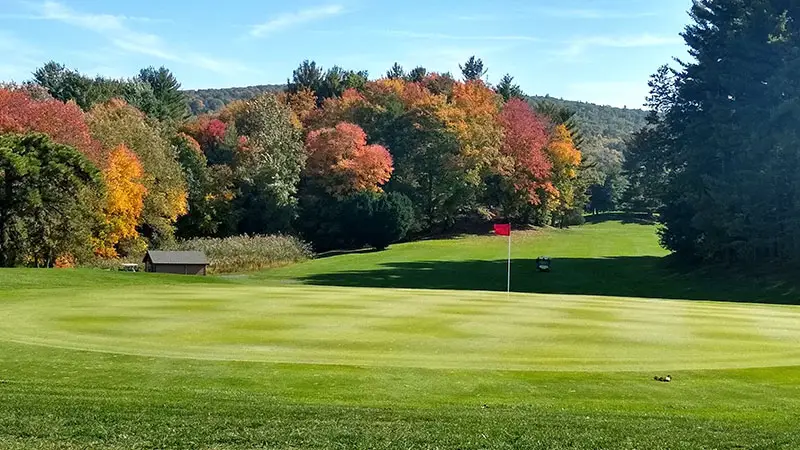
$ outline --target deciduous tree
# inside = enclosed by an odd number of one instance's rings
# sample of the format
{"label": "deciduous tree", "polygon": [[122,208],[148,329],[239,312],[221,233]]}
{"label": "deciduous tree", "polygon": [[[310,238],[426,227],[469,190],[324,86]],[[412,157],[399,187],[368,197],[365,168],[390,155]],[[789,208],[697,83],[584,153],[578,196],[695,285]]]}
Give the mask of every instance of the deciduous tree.
{"label": "deciduous tree", "polygon": [[87,117],[92,134],[106,149],[113,149],[123,144],[136,155],[144,168],[143,184],[147,190],[140,229],[146,237],[158,243],[172,238],[174,221],[186,212],[186,182],[175,155],[159,129],[146,118],[144,114],[121,100],[113,100],[107,103],[95,106]]}
{"label": "deciduous tree", "polygon": [[309,134],[306,141],[308,160],[307,172],[309,176],[323,178],[325,186],[331,194],[343,197],[356,192],[381,192],[380,187],[390,179],[393,170],[391,154],[383,147],[378,145],[367,145],[367,137],[363,130],[355,124],[341,123],[334,128],[328,128],[314,131]]}
{"label": "deciduous tree", "polygon": [[107,165],[103,173],[106,188],[105,203],[103,210],[104,221],[95,244],[95,253],[99,256],[106,258],[113,258],[118,256],[121,242],[126,241],[127,247],[142,248],[141,244],[135,244],[140,238],[137,228],[141,221],[141,217],[144,207],[144,200],[147,190],[142,183],[144,174],[143,168],[136,155],[121,144],[110,152]]}

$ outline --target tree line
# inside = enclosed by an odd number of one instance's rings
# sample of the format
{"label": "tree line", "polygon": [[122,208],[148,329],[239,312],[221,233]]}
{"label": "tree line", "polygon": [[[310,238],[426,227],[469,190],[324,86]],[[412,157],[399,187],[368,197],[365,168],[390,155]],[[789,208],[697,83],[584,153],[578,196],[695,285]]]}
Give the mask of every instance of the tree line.
{"label": "tree line", "polygon": [[407,72],[396,63],[382,78],[371,80],[366,72],[332,68],[325,70],[306,60],[294,71],[284,91],[264,93],[250,99],[233,101],[213,113],[194,116],[179,83],[167,68],[146,68],[130,79],[91,78],[51,61],[36,71],[29,82],[0,88],[0,265],[72,265],[93,258],[114,258],[140,254],[147,248],[168,246],[176,239],[281,233],[298,233],[320,250],[369,246],[383,248],[403,238],[447,231],[458,223],[508,220],[528,224],[565,226],[581,221],[586,198],[585,162],[580,151],[581,138],[570,111],[547,102],[532,106],[509,75],[494,87],[482,80],[485,71],[481,60],[473,57],[462,66],[462,79],[417,68]]}
{"label": "tree line", "polygon": [[690,12],[692,21],[683,34],[691,56],[690,61],[680,61],[677,70],[664,66],[651,78],[649,125],[634,135],[626,151],[625,167],[630,185],[625,198],[639,209],[660,213],[662,245],[684,257],[707,262],[751,265],[770,261],[793,262],[800,260],[800,155],[798,148],[800,86],[797,81],[797,70],[800,66],[800,4],[783,0],[696,0]]}

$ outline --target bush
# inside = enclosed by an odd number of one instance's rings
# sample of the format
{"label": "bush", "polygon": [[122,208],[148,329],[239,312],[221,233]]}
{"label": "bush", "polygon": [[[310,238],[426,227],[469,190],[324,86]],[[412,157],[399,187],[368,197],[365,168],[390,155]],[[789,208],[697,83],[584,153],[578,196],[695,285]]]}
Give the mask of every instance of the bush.
{"label": "bush", "polygon": [[203,251],[210,260],[209,273],[230,273],[256,271],[303,261],[313,256],[309,245],[294,237],[278,235],[264,236],[254,236],[243,235],[225,238],[200,238],[179,242],[169,250]]}
{"label": "bush", "polygon": [[302,231],[304,237],[312,242],[318,251],[326,251],[336,249],[353,249],[368,246],[383,250],[393,243],[404,239],[414,223],[414,212],[412,203],[406,196],[398,193],[380,194],[364,192],[339,200],[327,194],[305,196],[301,200],[301,214],[296,227]]}
{"label": "bush", "polygon": [[409,198],[399,193],[392,193],[377,197],[372,200],[369,220],[366,222],[365,243],[379,250],[385,249],[391,244],[402,240],[411,228],[414,221],[414,213],[413,206]]}

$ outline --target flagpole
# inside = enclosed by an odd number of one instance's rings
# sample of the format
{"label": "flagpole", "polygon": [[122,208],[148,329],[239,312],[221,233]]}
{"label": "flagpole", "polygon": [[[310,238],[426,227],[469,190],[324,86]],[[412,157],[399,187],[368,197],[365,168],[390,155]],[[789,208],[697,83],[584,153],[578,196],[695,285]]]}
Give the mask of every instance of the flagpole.
{"label": "flagpole", "polygon": [[507,296],[510,296],[510,290],[511,268],[511,234],[509,231],[508,240],[508,256],[507,279]]}

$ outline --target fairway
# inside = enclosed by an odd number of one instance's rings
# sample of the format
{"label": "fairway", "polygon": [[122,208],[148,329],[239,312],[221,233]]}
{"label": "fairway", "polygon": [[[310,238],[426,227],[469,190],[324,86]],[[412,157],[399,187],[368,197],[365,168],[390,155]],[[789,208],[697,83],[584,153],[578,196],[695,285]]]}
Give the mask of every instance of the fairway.
{"label": "fairway", "polygon": [[[386,252],[333,256],[290,267],[250,275],[198,278],[91,271],[0,270],[0,448],[613,448],[796,448],[800,442],[800,311],[788,286],[766,289],[742,279],[723,284],[710,275],[674,273],[664,263],[652,226],[608,221],[564,231],[549,230],[516,234],[515,293],[503,293],[503,238],[467,237],[398,245]],[[524,265],[542,253],[554,257],[554,273],[539,274]],[[670,384],[654,382],[653,376],[672,374]]]}

